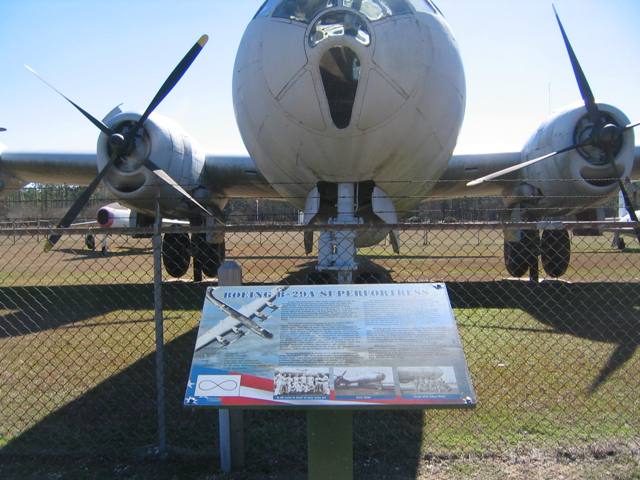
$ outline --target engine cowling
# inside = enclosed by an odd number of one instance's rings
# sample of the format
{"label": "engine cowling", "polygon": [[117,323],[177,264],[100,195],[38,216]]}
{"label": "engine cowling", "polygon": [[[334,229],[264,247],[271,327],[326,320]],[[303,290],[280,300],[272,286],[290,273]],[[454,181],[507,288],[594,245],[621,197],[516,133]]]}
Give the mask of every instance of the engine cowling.
{"label": "engine cowling", "polygon": [[[154,215],[156,202],[159,198],[163,213],[180,217],[190,216],[192,207],[177,196],[176,192],[142,164],[146,159],[150,159],[156,165],[161,168],[186,190],[198,198],[194,191],[201,189],[200,179],[205,165],[205,153],[202,147],[177,124],[170,119],[154,114],[145,123],[137,135],[136,148],[129,154],[118,159],[104,179],[104,183],[120,202],[134,207],[139,211]],[[115,132],[126,133],[138,120],[141,115],[134,113],[118,113],[105,121]],[[99,170],[104,168],[109,161],[111,152],[107,136],[101,133],[97,146],[97,161]]]}
{"label": "engine cowling", "polygon": [[[634,164],[634,152],[635,142],[633,130],[627,130],[616,147],[614,166],[607,160],[603,151],[595,147],[589,146],[568,152],[530,166],[523,170],[522,177],[523,181],[510,204],[518,203],[526,196],[525,203],[535,205],[535,216],[556,215],[565,215],[604,204],[618,188],[618,179],[630,177]],[[581,142],[588,138],[593,126],[583,106],[579,106],[563,111],[547,120],[530,139],[523,150],[523,161],[536,158]],[[605,104],[597,104],[607,121],[622,127],[630,123],[625,114],[615,107]]]}

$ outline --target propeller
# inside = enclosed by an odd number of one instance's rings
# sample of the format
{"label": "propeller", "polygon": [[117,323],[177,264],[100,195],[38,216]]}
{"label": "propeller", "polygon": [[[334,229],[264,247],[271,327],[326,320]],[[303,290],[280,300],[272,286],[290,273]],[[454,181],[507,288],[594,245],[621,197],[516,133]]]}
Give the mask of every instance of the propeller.
{"label": "propeller", "polygon": [[0,127],[0,132],[5,132],[7,131],[6,128]]}
{"label": "propeller", "polygon": [[[109,161],[74,203],[59,223],[57,228],[68,228],[84,207],[99,184],[117,160],[130,153],[136,148],[136,140],[138,132],[152,113],[177,84],[205,46],[208,40],[208,36],[203,34],[175,68],[161,87],[143,114],[133,127],[124,133],[115,131],[74,102],[54,87],[29,66],[24,66],[45,84],[65,99],[102,132],[108,137],[108,143],[111,148],[111,155]],[[143,163],[154,175],[172,188],[208,216],[212,216],[212,213],[198,202],[166,172],[148,158]],[[62,236],[57,234],[49,236],[45,246],[45,251],[50,251]]]}
{"label": "propeller", "polygon": [[[567,152],[590,146],[594,147],[604,152],[606,160],[615,170],[615,160],[616,150],[622,141],[625,132],[640,126],[640,122],[622,127],[612,122],[610,118],[599,109],[590,86],[564,28],[555,6],[553,6],[554,13],[562,35],[571,63],[572,67],[589,119],[593,126],[588,137],[581,142],[545,155],[496,172],[470,182],[466,186],[475,186]],[[639,222],[634,207],[623,180],[619,178],[618,183],[625,202],[625,207],[629,214],[632,221]],[[635,232],[640,243],[640,228]]]}

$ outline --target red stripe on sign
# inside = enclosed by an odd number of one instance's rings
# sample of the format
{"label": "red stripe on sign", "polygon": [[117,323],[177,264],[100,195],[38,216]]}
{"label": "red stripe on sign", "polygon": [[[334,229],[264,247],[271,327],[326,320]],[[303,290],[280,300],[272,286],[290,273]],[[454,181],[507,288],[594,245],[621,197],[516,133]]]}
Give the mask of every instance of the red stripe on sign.
{"label": "red stripe on sign", "polygon": [[248,375],[242,375],[241,380],[241,386],[253,388],[270,392],[274,392],[274,384],[273,380],[268,379],[260,377]]}
{"label": "red stripe on sign", "polygon": [[262,405],[266,406],[281,405],[286,405],[286,403],[281,402],[264,400],[260,399],[243,397],[225,397],[221,399],[222,405],[231,406],[257,406]]}

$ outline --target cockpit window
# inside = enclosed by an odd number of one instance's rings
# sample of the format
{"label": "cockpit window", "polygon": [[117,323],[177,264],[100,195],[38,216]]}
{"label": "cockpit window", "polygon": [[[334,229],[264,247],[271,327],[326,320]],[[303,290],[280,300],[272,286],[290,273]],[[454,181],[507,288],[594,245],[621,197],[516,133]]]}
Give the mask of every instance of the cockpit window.
{"label": "cockpit window", "polygon": [[408,0],[414,8],[418,13],[423,13],[436,14],[437,12],[434,6],[427,0]]}
{"label": "cockpit window", "polygon": [[304,23],[308,23],[321,11],[327,8],[337,6],[339,0],[268,0],[261,8],[256,16],[261,17],[271,16],[275,18],[281,18]]}
{"label": "cockpit window", "polygon": [[360,12],[371,21],[381,20],[390,16],[408,14],[412,13],[411,10],[405,0],[343,0],[344,7],[352,8]]}
{"label": "cockpit window", "polygon": [[411,5],[416,12],[436,13],[437,9],[430,0],[267,0],[257,13],[255,17],[270,17],[286,19],[309,24],[322,10],[333,7],[340,7],[351,8],[360,12],[370,21],[378,21],[396,15],[403,15],[412,13]]}

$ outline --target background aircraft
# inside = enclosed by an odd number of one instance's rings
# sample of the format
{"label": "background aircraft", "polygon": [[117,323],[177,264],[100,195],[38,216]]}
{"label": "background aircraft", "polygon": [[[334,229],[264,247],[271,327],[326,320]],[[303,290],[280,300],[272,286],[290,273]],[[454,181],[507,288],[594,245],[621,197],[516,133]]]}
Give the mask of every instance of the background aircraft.
{"label": "background aircraft", "polygon": [[[203,36],[180,62],[143,114],[113,110],[101,121],[76,104],[73,105],[101,131],[96,154],[66,154],[3,152],[0,161],[4,184],[14,187],[30,181],[90,184],[87,194],[102,180],[119,201],[137,212],[141,222],[153,215],[158,200],[163,216],[187,219],[194,225],[223,223],[221,211],[230,197],[280,197],[304,209],[306,222],[324,223],[342,214],[381,227],[372,233],[356,237],[356,246],[373,245],[390,232],[384,225],[396,223],[401,213],[412,210],[423,198],[492,195],[503,196],[515,219],[533,220],[550,215],[578,215],[604,203],[622,184],[621,179],[638,175],[640,168],[631,120],[619,109],[596,101],[566,35],[564,40],[582,99],[582,105],[568,108],[544,121],[522,151],[480,155],[453,155],[467,104],[465,78],[458,46],[446,21],[434,3],[423,0],[396,1],[392,7],[383,2],[281,1],[266,1],[248,27],[238,51],[234,73],[233,97],[238,127],[251,157],[225,157],[207,154],[201,146],[172,121],[153,113],[193,62],[207,40]],[[544,231],[539,249],[538,232],[526,231],[505,239],[505,261],[511,275],[523,276],[540,254],[550,276],[562,276],[569,264],[570,244],[567,232]],[[207,275],[213,276],[224,253],[224,239],[195,236],[191,241]],[[186,273],[192,251],[184,234],[166,234],[165,263],[187,266],[169,271],[175,277]],[[466,183],[507,168],[513,169],[470,190]],[[88,199],[86,194],[60,223],[68,226]],[[340,213],[336,203],[351,195],[357,208]],[[635,208],[626,202],[631,216]]]}

